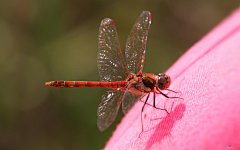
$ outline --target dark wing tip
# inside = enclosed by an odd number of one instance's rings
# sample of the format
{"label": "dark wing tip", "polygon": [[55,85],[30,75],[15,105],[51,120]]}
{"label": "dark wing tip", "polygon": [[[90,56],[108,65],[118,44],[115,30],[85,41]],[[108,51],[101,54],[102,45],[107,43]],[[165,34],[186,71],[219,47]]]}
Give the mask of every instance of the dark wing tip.
{"label": "dark wing tip", "polygon": [[115,25],[115,24],[113,20],[109,18],[106,18],[101,21],[101,25],[107,25],[111,23],[114,27]]}
{"label": "dark wing tip", "polygon": [[150,14],[151,14],[150,11],[145,10],[141,13]]}
{"label": "dark wing tip", "polygon": [[146,15],[148,18],[150,25],[151,23],[151,13],[148,11],[143,11],[140,16]]}

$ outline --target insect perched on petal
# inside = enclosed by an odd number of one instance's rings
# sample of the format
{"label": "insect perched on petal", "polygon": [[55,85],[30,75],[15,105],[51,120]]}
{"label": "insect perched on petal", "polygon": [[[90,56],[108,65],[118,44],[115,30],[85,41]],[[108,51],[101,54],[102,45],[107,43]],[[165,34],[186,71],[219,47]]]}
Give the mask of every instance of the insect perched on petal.
{"label": "insect perched on petal", "polygon": [[[164,110],[168,113],[166,109],[160,109],[155,106],[155,94],[161,94],[168,98],[178,98],[176,97],[170,97],[160,91],[165,90],[171,85],[171,78],[162,72],[157,75],[149,73],[143,73],[146,50],[147,38],[151,23],[151,13],[148,11],[143,11],[134,24],[126,43],[125,54],[126,62],[121,51],[121,49],[115,24],[112,19],[107,18],[103,19],[100,24],[98,40],[98,58],[97,56],[98,69],[101,81],[55,81],[45,82],[46,85],[54,87],[103,87],[110,88],[111,90],[104,92],[102,96],[102,100],[98,107],[97,114],[98,117],[97,124],[100,131],[106,130],[112,123],[115,119],[119,110],[121,104],[122,102],[122,110],[125,115],[134,104],[144,96],[147,95],[141,112],[143,112],[144,107],[147,103],[150,93],[153,92],[154,96],[153,107],[162,110]],[[142,126],[142,132],[143,130],[143,124]],[[173,92],[172,90],[168,90]]]}

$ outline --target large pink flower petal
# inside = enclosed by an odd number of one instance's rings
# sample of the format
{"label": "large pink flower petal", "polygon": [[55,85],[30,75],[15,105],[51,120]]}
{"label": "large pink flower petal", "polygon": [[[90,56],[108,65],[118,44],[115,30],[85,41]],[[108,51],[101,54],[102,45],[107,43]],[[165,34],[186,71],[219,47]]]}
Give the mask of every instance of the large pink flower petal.
{"label": "large pink flower petal", "polygon": [[[164,111],[158,110],[146,105],[143,115],[144,132],[139,136],[141,132],[141,122],[140,114],[143,103],[139,101],[123,119],[104,149],[109,150],[118,150],[132,149],[136,150],[145,149],[145,150],[162,149],[166,150],[171,149],[175,150],[186,149],[200,149],[225,149],[229,147],[233,147],[240,150],[240,8],[234,12],[207,35],[187,51],[166,73],[172,77],[172,84],[169,88],[183,93],[180,96],[185,100],[177,99],[170,99],[168,100],[161,95],[157,95],[157,106],[166,108],[171,111],[169,115]],[[168,93],[172,96],[180,95],[173,93]],[[149,103],[152,102],[152,96]]]}

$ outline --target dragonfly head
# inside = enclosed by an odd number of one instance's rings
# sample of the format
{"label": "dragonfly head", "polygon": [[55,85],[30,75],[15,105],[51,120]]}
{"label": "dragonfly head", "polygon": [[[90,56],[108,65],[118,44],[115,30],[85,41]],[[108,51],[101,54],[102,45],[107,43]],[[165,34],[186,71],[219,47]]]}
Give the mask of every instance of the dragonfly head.
{"label": "dragonfly head", "polygon": [[170,76],[169,76],[164,73],[160,73],[157,75],[156,82],[156,86],[162,90],[166,89],[170,86],[171,82],[171,80]]}

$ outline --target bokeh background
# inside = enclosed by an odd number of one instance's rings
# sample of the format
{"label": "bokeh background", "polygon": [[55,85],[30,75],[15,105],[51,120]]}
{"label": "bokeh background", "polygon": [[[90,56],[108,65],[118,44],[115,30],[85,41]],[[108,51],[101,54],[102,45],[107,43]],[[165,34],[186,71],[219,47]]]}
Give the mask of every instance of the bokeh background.
{"label": "bokeh background", "polygon": [[118,1],[96,0],[83,1],[79,0],[0,0],[0,78],[1,82],[0,91],[0,149],[27,150],[25,149],[40,150],[69,150],[102,149],[110,137],[123,116],[122,112],[120,111],[114,123],[104,132],[99,131],[96,124],[97,120],[97,107],[101,100],[101,94],[107,89],[99,88],[55,88],[44,86],[45,81],[58,80],[99,80],[97,64],[97,50],[98,31],[99,25],[102,19],[107,17],[112,18],[115,22],[118,32],[122,50],[124,51],[126,39],[134,23],[143,10],[149,10],[152,14],[152,23],[148,39],[147,50],[144,72],[156,73],[166,71],[187,49],[200,39],[224,18],[240,5],[239,0],[159,0],[152,1],[146,0],[133,1],[127,0]]}

